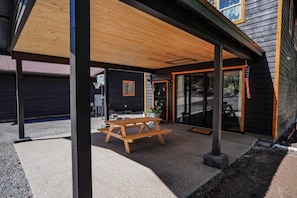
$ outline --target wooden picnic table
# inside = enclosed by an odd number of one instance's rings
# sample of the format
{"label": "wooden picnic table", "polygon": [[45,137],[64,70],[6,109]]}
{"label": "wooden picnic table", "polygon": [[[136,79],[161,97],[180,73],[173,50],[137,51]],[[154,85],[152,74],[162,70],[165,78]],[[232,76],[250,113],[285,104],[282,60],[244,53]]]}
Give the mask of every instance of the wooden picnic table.
{"label": "wooden picnic table", "polygon": [[[165,142],[162,136],[163,134],[167,134],[172,131],[169,129],[160,129],[159,123],[162,119],[161,118],[145,117],[141,117],[137,118],[132,118],[116,120],[108,120],[104,122],[110,126],[106,128],[102,128],[96,129],[100,132],[106,133],[106,137],[105,142],[108,143],[110,139],[111,136],[119,139],[123,141],[124,143],[125,149],[127,153],[130,153],[130,147],[129,143],[133,143],[134,140],[153,136],[158,136],[160,144],[165,144]],[[138,132],[134,134],[127,134],[127,128],[134,128],[132,127],[136,127],[138,128]],[[154,123],[154,127],[148,125],[149,121]]]}

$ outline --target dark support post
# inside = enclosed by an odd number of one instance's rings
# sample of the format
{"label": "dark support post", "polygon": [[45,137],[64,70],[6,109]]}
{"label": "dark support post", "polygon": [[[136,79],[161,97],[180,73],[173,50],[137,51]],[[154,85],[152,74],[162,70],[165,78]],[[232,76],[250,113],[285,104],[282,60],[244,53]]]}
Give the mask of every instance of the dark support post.
{"label": "dark support post", "polygon": [[22,60],[18,59],[16,61],[16,87],[17,105],[17,117],[19,133],[19,138],[20,140],[25,138],[24,123],[24,105],[23,86],[23,79],[22,64]]}
{"label": "dark support post", "polygon": [[228,155],[221,153],[221,139],[222,117],[222,99],[223,85],[222,87],[223,79],[223,69],[222,71],[223,60],[222,55],[223,49],[222,45],[216,43],[215,47],[215,51],[214,72],[214,88],[213,111],[213,135],[212,148],[212,152],[208,153],[204,155],[204,163],[208,165],[216,167],[222,169],[226,168],[228,165]]}
{"label": "dark support post", "polygon": [[104,70],[104,83],[105,87],[104,92],[104,112],[105,120],[109,120],[109,70],[110,69],[106,68]]}
{"label": "dark support post", "polygon": [[71,127],[72,149],[72,162],[73,198],[92,198],[92,184],[91,161],[91,144],[90,121],[90,89],[89,85],[90,71],[90,0],[70,0],[70,89]]}
{"label": "dark support post", "polygon": [[222,117],[222,103],[223,81],[223,76],[222,65],[223,61],[222,56],[222,46],[220,45],[216,45],[215,47],[215,51],[214,72],[214,92],[213,113],[213,138],[212,151],[213,155],[220,155],[221,151],[220,149],[221,145],[221,137]]}

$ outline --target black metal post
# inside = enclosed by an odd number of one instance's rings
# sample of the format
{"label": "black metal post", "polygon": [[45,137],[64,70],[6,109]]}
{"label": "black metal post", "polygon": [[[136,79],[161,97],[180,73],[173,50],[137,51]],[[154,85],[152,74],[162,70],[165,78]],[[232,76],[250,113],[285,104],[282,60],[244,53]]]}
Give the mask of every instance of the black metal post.
{"label": "black metal post", "polygon": [[19,132],[19,139],[23,139],[25,138],[24,123],[24,104],[23,85],[23,79],[22,64],[22,60],[18,59],[16,61],[16,87],[17,105],[17,117]]}
{"label": "black metal post", "polygon": [[223,79],[223,69],[222,71],[223,59],[222,55],[223,53],[223,46],[220,44],[216,44],[215,47],[214,73],[214,87],[213,110],[213,121],[212,152],[204,154],[204,163],[211,166],[222,169],[226,168],[228,165],[228,155],[223,153],[221,153],[221,138],[222,116],[222,99],[223,85],[222,87]]}
{"label": "black metal post", "polygon": [[215,51],[214,72],[214,84],[213,113],[213,136],[212,153],[215,155],[220,155],[221,151],[220,146],[221,148],[221,137],[222,117],[222,89],[223,77],[222,64],[223,66],[222,49],[223,51],[222,45],[215,45]]}
{"label": "black metal post", "polygon": [[105,120],[109,120],[109,70],[110,69],[106,68],[104,70],[104,112]]}
{"label": "black metal post", "polygon": [[88,198],[92,197],[92,184],[91,161],[91,145],[90,122],[90,89],[89,85],[90,71],[90,0],[70,0],[70,89],[71,127],[72,149],[72,164],[73,186],[73,197],[78,198]]}

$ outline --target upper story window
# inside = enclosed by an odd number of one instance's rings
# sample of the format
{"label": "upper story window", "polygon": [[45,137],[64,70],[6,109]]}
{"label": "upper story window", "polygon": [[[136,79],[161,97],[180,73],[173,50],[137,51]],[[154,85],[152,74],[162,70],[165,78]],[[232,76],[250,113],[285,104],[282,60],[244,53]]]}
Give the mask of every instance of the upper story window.
{"label": "upper story window", "polygon": [[245,0],[217,0],[217,6],[218,10],[222,12],[225,16],[233,22],[235,23],[239,23],[244,21],[244,10],[243,1]]}
{"label": "upper story window", "polygon": [[230,20],[236,24],[243,22],[244,22],[245,18],[245,0],[207,0],[212,4],[223,14]]}

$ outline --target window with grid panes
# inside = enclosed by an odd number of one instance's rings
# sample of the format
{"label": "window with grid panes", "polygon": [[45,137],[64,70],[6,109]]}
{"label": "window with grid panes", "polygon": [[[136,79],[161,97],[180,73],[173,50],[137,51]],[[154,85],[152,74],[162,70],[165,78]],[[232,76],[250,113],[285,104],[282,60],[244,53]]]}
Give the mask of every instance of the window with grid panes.
{"label": "window with grid panes", "polygon": [[208,0],[208,2],[215,6],[221,13],[225,15],[228,19],[237,24],[238,23],[244,22],[245,18],[245,0]]}

